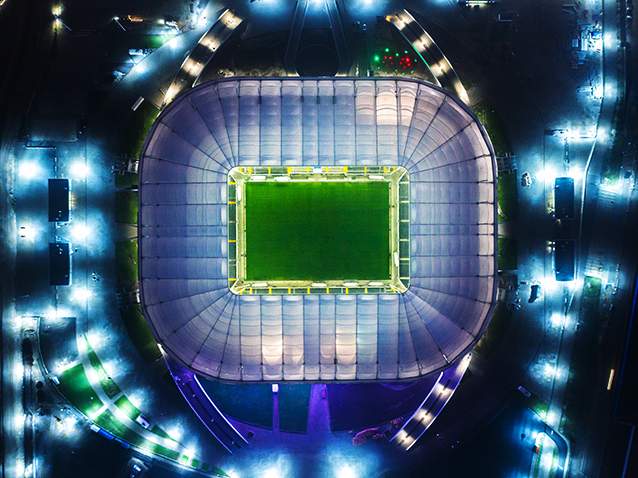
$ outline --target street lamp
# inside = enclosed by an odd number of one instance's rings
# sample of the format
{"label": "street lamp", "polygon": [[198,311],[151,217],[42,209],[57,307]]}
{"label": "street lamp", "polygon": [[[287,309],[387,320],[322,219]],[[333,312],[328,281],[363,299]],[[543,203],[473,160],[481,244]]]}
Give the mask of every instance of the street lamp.
{"label": "street lamp", "polygon": [[56,19],[60,17],[62,13],[63,9],[63,8],[62,4],[56,4],[52,6],[52,14]]}

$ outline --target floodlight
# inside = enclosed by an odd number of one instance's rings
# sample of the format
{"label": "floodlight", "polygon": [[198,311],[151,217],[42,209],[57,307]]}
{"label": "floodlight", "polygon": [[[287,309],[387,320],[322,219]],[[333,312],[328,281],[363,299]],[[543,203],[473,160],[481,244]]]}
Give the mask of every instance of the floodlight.
{"label": "floodlight", "polygon": [[544,367],[543,371],[546,378],[557,378],[559,374],[558,369],[554,365],[547,363]]}
{"label": "floodlight", "polygon": [[271,467],[265,470],[263,474],[263,478],[280,478],[281,476],[280,470],[275,466],[271,466]]}
{"label": "floodlight", "polygon": [[83,241],[89,236],[90,230],[85,224],[79,223],[72,226],[71,231],[71,235],[74,240],[79,241]]}
{"label": "floodlight", "polygon": [[614,35],[610,32],[608,32],[604,34],[604,39],[603,37],[605,49],[606,48],[612,48],[614,43]]}
{"label": "floodlight", "polygon": [[551,315],[550,319],[552,326],[558,328],[564,326],[566,321],[566,317],[559,313],[555,313]]}
{"label": "floodlight", "polygon": [[90,172],[88,166],[84,160],[80,160],[73,162],[70,166],[70,175],[75,179],[86,179]]}
{"label": "floodlight", "polygon": [[20,178],[27,179],[31,179],[37,176],[40,171],[40,168],[36,162],[32,161],[21,161],[18,168],[18,174]]}
{"label": "floodlight", "polygon": [[37,231],[35,227],[34,227],[30,224],[25,224],[21,226],[20,225],[19,233],[20,237],[30,242],[34,241],[37,234]]}
{"label": "floodlight", "polygon": [[95,349],[100,347],[104,343],[105,339],[104,334],[98,331],[92,330],[87,333],[86,338],[87,341],[90,346]]}
{"label": "floodlight", "polygon": [[556,174],[555,169],[551,166],[548,165],[541,169],[536,173],[536,179],[539,181],[543,181],[546,183],[550,183],[555,180]]}
{"label": "floodlight", "polygon": [[16,383],[22,383],[22,382],[24,375],[24,366],[21,361],[17,361],[14,363],[13,370],[13,377]]}
{"label": "floodlight", "polygon": [[335,473],[336,478],[356,478],[358,475],[354,469],[355,468],[351,465],[347,464],[345,465],[341,465],[336,471],[336,475]]}
{"label": "floodlight", "polygon": [[177,50],[181,45],[182,44],[181,40],[178,36],[174,36],[176,37],[171,38],[167,43],[169,47],[173,50]]}
{"label": "floodlight", "polygon": [[192,445],[184,449],[183,454],[186,456],[191,459],[195,456],[196,452],[196,448]]}
{"label": "floodlight", "polygon": [[92,291],[85,287],[79,287],[75,289],[74,289],[72,293],[72,300],[76,301],[77,302],[85,302],[93,296]]}
{"label": "floodlight", "polygon": [[75,417],[71,416],[67,416],[57,422],[58,431],[63,435],[67,436],[73,433],[76,429],[77,421]]}
{"label": "floodlight", "polygon": [[183,434],[182,428],[178,425],[177,425],[170,427],[166,430],[168,435],[173,439],[173,440],[178,441],[182,438]]}
{"label": "floodlight", "polygon": [[128,396],[129,400],[135,407],[140,408],[142,407],[143,400],[142,397],[142,393],[140,392],[133,392]]}

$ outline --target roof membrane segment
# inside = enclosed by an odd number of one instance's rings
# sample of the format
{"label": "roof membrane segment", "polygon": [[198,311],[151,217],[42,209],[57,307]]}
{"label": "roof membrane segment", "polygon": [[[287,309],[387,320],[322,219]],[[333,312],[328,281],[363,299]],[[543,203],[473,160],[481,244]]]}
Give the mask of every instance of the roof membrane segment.
{"label": "roof membrane segment", "polygon": [[[416,378],[443,368],[470,349],[488,323],[495,300],[495,161],[485,132],[465,106],[435,86],[412,80],[376,79],[232,79],[204,84],[177,98],[161,115],[148,137],[141,164],[140,253],[142,299],[146,315],[164,348],[195,371],[209,377],[243,381],[321,380],[386,380]],[[235,166],[280,165],[299,166],[372,165],[404,165],[410,174],[410,287],[404,295],[233,295],[228,288],[228,251],[227,172]]]}

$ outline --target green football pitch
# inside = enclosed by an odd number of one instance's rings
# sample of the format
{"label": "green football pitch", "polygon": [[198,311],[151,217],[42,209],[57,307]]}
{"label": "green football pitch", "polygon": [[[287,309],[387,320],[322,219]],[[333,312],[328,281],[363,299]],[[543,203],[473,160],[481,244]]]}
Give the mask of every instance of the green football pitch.
{"label": "green football pitch", "polygon": [[246,279],[250,281],[303,280],[319,281],[338,280],[388,280],[390,276],[390,235],[389,182],[304,181],[300,182],[247,182],[245,190],[245,241]]}

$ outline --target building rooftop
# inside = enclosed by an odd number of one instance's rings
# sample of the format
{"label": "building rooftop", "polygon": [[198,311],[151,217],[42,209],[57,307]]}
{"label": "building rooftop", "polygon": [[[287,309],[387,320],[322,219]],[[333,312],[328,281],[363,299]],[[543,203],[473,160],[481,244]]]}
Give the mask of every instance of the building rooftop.
{"label": "building rooftop", "polygon": [[[400,79],[225,79],[204,84],[176,98],[161,114],[148,136],[141,163],[139,232],[141,292],[144,310],[163,349],[199,374],[234,381],[333,381],[413,379],[441,370],[467,353],[483,333],[494,308],[496,289],[496,169],[493,151],[486,133],[468,108],[447,92],[424,82]],[[345,287],[326,290],[241,291],[231,291],[234,254],[228,237],[235,216],[230,211],[228,172],[237,167],[283,167],[404,167],[409,175],[408,221],[409,225],[409,287],[402,293],[371,293],[361,286],[354,294]]]}

